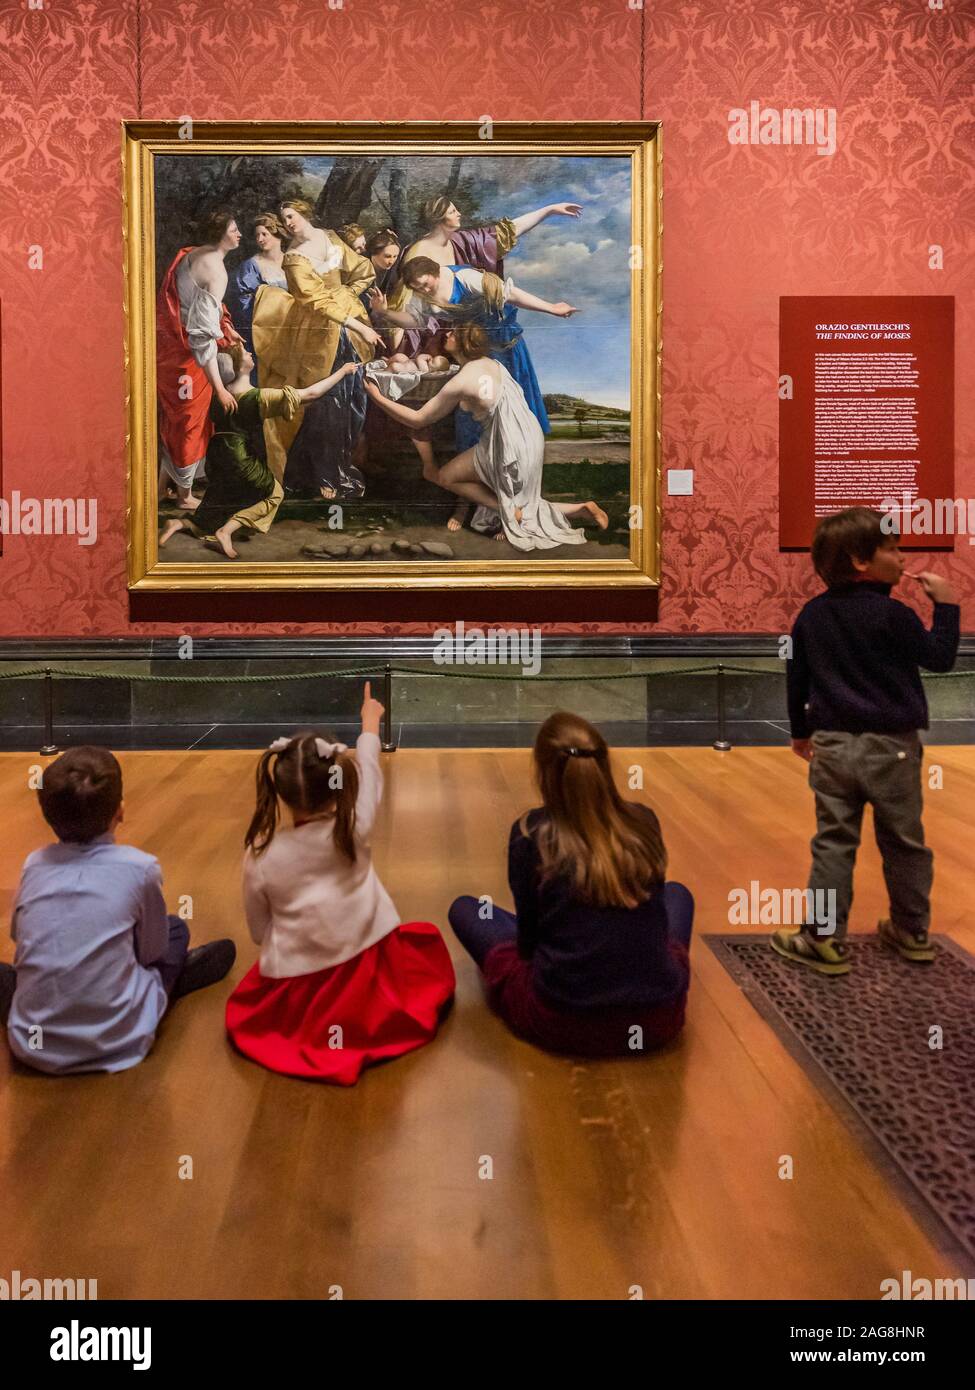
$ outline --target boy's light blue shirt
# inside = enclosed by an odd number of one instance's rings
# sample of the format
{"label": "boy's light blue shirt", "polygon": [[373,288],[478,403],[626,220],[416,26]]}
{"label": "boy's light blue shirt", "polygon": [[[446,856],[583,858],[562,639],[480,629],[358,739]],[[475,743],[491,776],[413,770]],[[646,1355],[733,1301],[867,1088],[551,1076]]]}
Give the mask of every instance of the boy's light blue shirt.
{"label": "boy's light blue shirt", "polygon": [[159,972],[145,967],[163,957],[170,937],[160,867],[156,858],[128,845],[117,845],[109,832],[86,844],[59,842],[32,853],[25,862],[13,909],[11,935],[16,944],[16,986],[8,1022],[8,1040],[12,1053],[27,1065],[48,1073],[123,1070],[140,1062],[149,1051],[168,1000]]}

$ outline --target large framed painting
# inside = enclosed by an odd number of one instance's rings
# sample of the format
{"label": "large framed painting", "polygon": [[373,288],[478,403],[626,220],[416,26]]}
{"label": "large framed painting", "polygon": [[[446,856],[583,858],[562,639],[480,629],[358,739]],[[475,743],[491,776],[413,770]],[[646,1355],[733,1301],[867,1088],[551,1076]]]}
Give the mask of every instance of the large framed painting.
{"label": "large framed painting", "polygon": [[122,130],[126,218],[130,486],[129,584],[136,589],[651,587],[659,581],[660,132],[655,123],[509,124],[197,124],[126,122]]}

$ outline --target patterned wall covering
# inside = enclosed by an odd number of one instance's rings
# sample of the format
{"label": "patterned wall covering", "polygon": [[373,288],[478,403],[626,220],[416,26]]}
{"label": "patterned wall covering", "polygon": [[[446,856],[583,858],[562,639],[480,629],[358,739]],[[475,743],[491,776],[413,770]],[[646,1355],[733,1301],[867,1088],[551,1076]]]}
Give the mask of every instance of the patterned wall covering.
{"label": "patterned wall covering", "polygon": [[[387,597],[357,604],[355,596],[222,604],[206,596],[131,607],[125,587],[125,455],[119,122],[122,117],[252,119],[579,119],[658,118],[664,122],[664,463],[695,469],[696,495],[665,500],[664,587],[657,613],[644,597],[624,622],[585,592],[548,601],[552,631],[782,632],[813,583],[806,555],[780,555],[776,542],[777,304],[779,294],[856,293],[957,295],[956,495],[973,495],[972,299],[975,264],[975,192],[972,175],[975,0],[945,0],[941,11],[920,0],[646,0],[489,0],[474,6],[399,0],[298,0],[243,6],[204,0],[58,0],[0,2],[0,296],[3,302],[3,495],[98,497],[99,541],[85,548],[69,537],[7,537],[0,565],[0,636],[422,632],[449,609],[417,613]],[[728,110],[755,99],[767,106],[836,107],[839,144],[832,158],[806,147],[734,146],[728,142]],[[930,562],[952,573],[968,606],[975,591],[975,552],[962,537],[954,554]],[[928,246],[944,247],[944,270],[928,270]],[[471,609],[489,619],[494,596],[486,594]],[[27,266],[32,245],[43,250],[43,270]],[[498,618],[513,606],[497,598]]]}

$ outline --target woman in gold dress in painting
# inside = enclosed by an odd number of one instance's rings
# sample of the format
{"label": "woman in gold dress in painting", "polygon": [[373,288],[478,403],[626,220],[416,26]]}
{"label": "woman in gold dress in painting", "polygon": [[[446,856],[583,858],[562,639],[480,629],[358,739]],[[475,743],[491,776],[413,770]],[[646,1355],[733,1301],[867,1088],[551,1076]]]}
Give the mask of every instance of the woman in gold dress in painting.
{"label": "woman in gold dress in painting", "polygon": [[[313,224],[314,208],[304,200],[292,199],[281,204],[280,215],[291,239],[282,264],[288,289],[262,285],[255,298],[252,331],[261,388],[305,387],[328,376],[346,363],[370,361],[380,339],[360,298],[376,278],[371,262],[350,248],[337,233]],[[335,390],[302,409],[292,420],[281,418],[265,420],[268,466],[288,492],[327,498],[356,498],[364,495],[365,481],[352,456],[365,420],[366,398],[361,372],[346,376]]]}

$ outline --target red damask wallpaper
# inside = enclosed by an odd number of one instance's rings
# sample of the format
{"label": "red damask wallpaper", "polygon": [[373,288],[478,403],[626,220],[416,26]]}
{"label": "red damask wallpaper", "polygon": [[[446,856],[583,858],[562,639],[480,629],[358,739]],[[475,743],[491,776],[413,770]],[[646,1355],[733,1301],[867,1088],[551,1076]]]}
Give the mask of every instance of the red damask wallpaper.
{"label": "red damask wallpaper", "polygon": [[[888,0],[696,0],[490,0],[470,6],[403,0],[298,0],[252,7],[205,0],[42,0],[0,3],[0,178],[0,295],[3,311],[3,495],[98,497],[99,543],[83,548],[71,537],[6,537],[0,567],[0,636],[418,632],[447,617],[537,617],[532,595],[415,601],[323,595],[308,599],[167,596],[132,607],[125,586],[125,444],[119,122],[123,117],[218,119],[660,119],[664,124],[664,466],[695,469],[695,496],[665,499],[664,588],[657,604],[621,605],[582,593],[548,599],[544,613],[553,631],[782,632],[814,585],[807,556],[777,552],[777,308],[780,294],[954,294],[957,298],[956,496],[974,495],[971,300],[975,267],[975,188],[973,182],[975,0]],[[729,111],[756,100],[766,107],[836,108],[837,152],[824,158],[814,148],[729,144]],[[963,597],[965,628],[975,587],[975,552],[961,536],[954,556],[933,556],[931,567],[951,572]],[[943,247],[943,269],[929,269],[931,246]]]}

